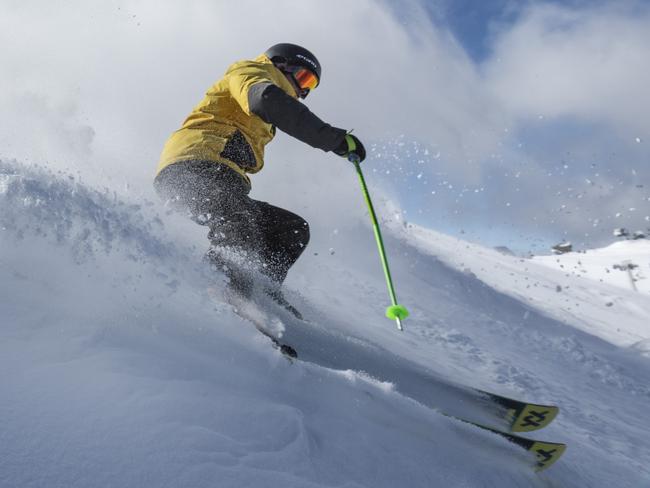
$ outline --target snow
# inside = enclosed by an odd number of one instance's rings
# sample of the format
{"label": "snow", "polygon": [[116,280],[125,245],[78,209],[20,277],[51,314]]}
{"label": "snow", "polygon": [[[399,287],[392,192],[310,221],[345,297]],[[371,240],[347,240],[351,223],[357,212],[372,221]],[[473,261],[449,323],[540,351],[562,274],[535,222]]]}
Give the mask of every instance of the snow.
{"label": "snow", "polygon": [[[154,205],[127,203],[64,176],[0,162],[0,446],[0,487],[254,487],[413,487],[450,486],[459,487],[650,486],[650,430],[645,416],[650,394],[650,296],[602,276],[611,259],[647,262],[648,250],[634,240],[587,254],[559,256],[565,268],[556,269],[556,257],[521,259],[401,222],[382,222],[399,299],[412,311],[402,334],[383,315],[388,299],[372,233],[366,224],[341,225],[334,254],[330,242],[316,238],[287,281],[288,297],[309,320],[305,325],[269,306],[266,313],[282,324],[287,342],[295,340],[300,355],[311,361],[288,362],[254,327],[205,292],[209,278],[201,266],[202,243],[181,239]],[[534,473],[532,458],[500,437],[444,416],[426,405],[431,401],[446,401],[448,393],[429,378],[443,378],[514,397],[560,405],[557,421],[531,437],[568,444],[566,455],[546,472]]]}

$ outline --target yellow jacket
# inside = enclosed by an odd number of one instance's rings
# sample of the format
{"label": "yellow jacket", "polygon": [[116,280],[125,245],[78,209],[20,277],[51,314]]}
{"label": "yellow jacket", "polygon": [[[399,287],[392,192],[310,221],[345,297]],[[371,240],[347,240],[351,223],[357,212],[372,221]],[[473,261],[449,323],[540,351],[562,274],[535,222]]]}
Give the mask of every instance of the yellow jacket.
{"label": "yellow jacket", "polygon": [[[171,164],[188,160],[206,160],[227,165],[245,178],[251,184],[246,173],[256,173],[262,169],[264,162],[264,146],[274,138],[275,128],[250,111],[248,91],[251,86],[260,83],[272,83],[296,100],[297,96],[291,84],[280,70],[275,67],[265,54],[253,60],[240,61],[230,66],[222,79],[218,81],[208,90],[204,99],[195,107],[179,129],[173,133],[164,146],[157,170],[157,175],[164,168]],[[228,142],[238,137],[239,141],[236,157],[228,148]],[[252,154],[241,154],[241,136],[252,150]]]}

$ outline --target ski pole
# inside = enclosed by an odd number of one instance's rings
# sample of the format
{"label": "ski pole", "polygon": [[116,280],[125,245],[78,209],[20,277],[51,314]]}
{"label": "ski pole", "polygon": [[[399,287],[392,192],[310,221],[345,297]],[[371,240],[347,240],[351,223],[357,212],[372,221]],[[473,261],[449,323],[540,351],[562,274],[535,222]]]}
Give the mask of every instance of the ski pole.
{"label": "ski pole", "polygon": [[378,248],[389,293],[392,304],[386,310],[386,317],[396,321],[398,330],[403,331],[402,320],[409,316],[409,311],[403,306],[398,304],[385,251],[383,241],[378,222],[365,180],[360,165],[360,159],[358,155],[352,152],[348,155],[348,160],[353,163],[357,172],[366,203],[369,211]]}

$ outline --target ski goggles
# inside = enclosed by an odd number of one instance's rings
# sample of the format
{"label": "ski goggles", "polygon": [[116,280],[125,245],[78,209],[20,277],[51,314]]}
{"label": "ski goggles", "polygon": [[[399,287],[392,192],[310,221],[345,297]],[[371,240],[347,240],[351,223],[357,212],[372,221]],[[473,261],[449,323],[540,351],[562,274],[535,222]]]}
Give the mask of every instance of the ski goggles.
{"label": "ski goggles", "polygon": [[317,76],[309,70],[302,67],[293,74],[294,78],[301,89],[306,89],[311,90],[315,89],[319,82]]}
{"label": "ski goggles", "polygon": [[309,70],[305,68],[299,68],[292,72],[293,78],[301,91],[300,98],[305,98],[310,92],[318,86],[319,81],[317,77],[314,73]]}

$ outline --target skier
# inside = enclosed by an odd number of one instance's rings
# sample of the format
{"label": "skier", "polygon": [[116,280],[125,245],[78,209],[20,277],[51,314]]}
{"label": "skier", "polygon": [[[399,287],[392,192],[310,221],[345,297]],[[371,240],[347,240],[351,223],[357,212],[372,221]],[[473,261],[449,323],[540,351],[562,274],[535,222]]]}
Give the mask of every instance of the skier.
{"label": "skier", "polygon": [[154,182],[156,192],[174,208],[185,213],[194,221],[209,228],[208,237],[211,245],[204,258],[211,266],[224,272],[228,278],[228,291],[250,299],[256,274],[260,273],[266,278],[265,292],[279,303],[299,315],[285,300],[280,288],[289,270],[305,249],[310,237],[308,223],[301,217],[289,211],[249,197],[251,182],[248,175],[259,172],[264,164],[264,148],[274,137],[276,128],[314,147],[346,157],[353,153],[363,160],[366,154],[363,144],[357,137],[322,121],[297,99],[303,99],[320,84],[322,67],[312,52],[295,44],[283,43],[272,46],[256,59],[237,62],[228,68],[223,78],[210,87],[205,96],[185,120],[181,128],[172,134],[164,146]]}

